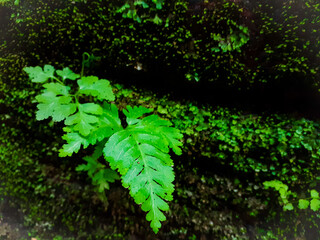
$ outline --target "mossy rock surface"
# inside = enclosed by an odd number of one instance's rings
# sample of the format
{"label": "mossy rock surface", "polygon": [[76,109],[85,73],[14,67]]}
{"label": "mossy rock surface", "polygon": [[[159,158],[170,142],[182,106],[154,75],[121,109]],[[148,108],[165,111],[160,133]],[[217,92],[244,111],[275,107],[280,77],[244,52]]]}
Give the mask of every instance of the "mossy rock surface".
{"label": "mossy rock surface", "polygon": [[[247,6],[243,2],[211,1],[207,4],[168,1],[162,13],[163,18],[171,14],[169,27],[149,23],[142,25],[121,17],[113,11],[122,4],[117,1],[54,1],[23,1],[17,6],[10,6],[10,14],[1,15],[4,7],[0,7],[0,153],[2,192],[12,196],[12,202],[27,214],[26,223],[45,239],[53,239],[55,233],[78,239],[250,239],[282,239],[286,238],[319,239],[319,218],[313,212],[298,210],[283,213],[276,193],[263,188],[262,182],[276,178],[282,180],[303,197],[308,188],[318,188],[319,152],[319,122],[313,114],[314,121],[299,115],[276,114],[260,110],[270,105],[280,103],[283,96],[281,92],[289,86],[289,95],[296,100],[308,97],[311,93],[315,95],[299,107],[303,110],[312,99],[318,99],[317,86],[319,70],[315,64],[319,58],[319,45],[308,44],[307,34],[312,31],[310,41],[319,41],[317,31],[318,17],[312,23],[299,18],[292,18],[298,10],[283,2],[281,12],[268,11],[280,3]],[[101,57],[85,73],[112,80],[120,108],[129,105],[141,105],[151,108],[162,117],[171,120],[184,135],[184,155],[175,158],[176,186],[175,197],[162,230],[157,236],[150,229],[144,215],[134,203],[126,190],[116,183],[107,194],[107,202],[95,191],[86,175],[74,171],[80,160],[90,149],[72,158],[58,158],[57,153],[62,144],[61,135],[61,126],[48,121],[39,122],[35,120],[35,105],[32,101],[40,89],[31,84],[22,70],[25,66],[51,64],[58,68],[68,66],[78,73],[81,68],[81,55],[85,51]],[[227,25],[239,30],[238,25],[248,26],[251,40],[238,49],[242,51],[211,52],[219,43],[212,40],[210,33],[214,30],[229,36],[221,27]],[[313,19],[318,10],[314,1],[307,1],[299,6]],[[248,108],[233,102],[244,95],[255,107]],[[294,96],[301,85],[306,90],[304,94]],[[279,29],[278,21],[287,23],[287,29]],[[259,89],[253,94],[242,90],[248,88]],[[216,25],[219,18],[213,13],[220,13],[222,24]],[[241,108],[218,107],[218,103]],[[270,97],[264,102],[259,101],[269,93]],[[145,89],[159,90],[157,95]],[[287,98],[288,104],[294,103],[293,99]],[[279,97],[272,95],[277,88]],[[284,33],[293,30],[293,35]],[[128,89],[135,84],[138,88]],[[171,95],[163,97],[168,91]],[[268,40],[274,40],[270,46]]]}
{"label": "mossy rock surface", "polygon": [[[171,210],[161,232],[156,236],[160,239],[185,238],[194,236],[210,239],[214,238],[221,239],[226,236],[242,239],[249,239],[250,233],[259,237],[259,228],[263,229],[266,220],[271,226],[281,229],[283,236],[290,233],[283,227],[277,227],[276,216],[295,219],[294,223],[303,222],[300,227],[304,229],[316,220],[305,221],[305,213],[285,213],[281,211],[274,194],[263,189],[262,180],[267,179],[269,175],[273,176],[271,172],[264,172],[262,167],[260,173],[253,170],[246,171],[228,158],[219,158],[210,154],[206,146],[219,146],[227,143],[217,142],[209,136],[210,127],[204,130],[199,129],[197,124],[192,123],[194,114],[186,114],[185,109],[203,112],[209,112],[206,108],[193,105],[170,101],[168,97],[160,99],[150,93],[124,89],[118,85],[114,90],[119,100],[117,105],[122,106],[139,103],[151,108],[155,107],[156,111],[164,117],[176,121],[181,121],[180,129],[184,132],[185,138],[184,156],[175,159],[176,184],[175,199],[170,205]],[[50,135],[51,130],[55,132],[56,126],[47,127],[43,133],[47,132],[46,141],[39,141],[38,137],[27,133],[32,130],[21,129],[15,126],[5,124],[0,135],[9,137],[2,144],[1,163],[7,167],[2,169],[2,174],[5,192],[13,196],[30,217],[28,222],[32,227],[36,221],[52,222],[51,229],[58,230],[64,232],[69,231],[80,239],[82,235],[93,239],[114,238],[113,232],[119,233],[125,239],[129,236],[134,236],[139,239],[152,239],[156,237],[150,230],[142,212],[137,208],[125,189],[121,188],[120,183],[115,183],[107,194],[108,201],[103,202],[91,186],[85,174],[80,174],[73,171],[79,163],[80,156],[69,159],[57,158],[57,150],[62,143],[57,135]],[[215,111],[215,119],[226,119],[231,116],[228,109],[220,110],[220,115]],[[316,127],[316,123],[295,120],[297,124]],[[50,233],[50,229],[39,228],[38,233],[44,236]],[[228,154],[241,156],[242,152],[234,152],[230,149],[222,151]],[[269,152],[271,145],[258,147],[259,151]],[[171,113],[170,104],[178,104],[180,108],[175,108],[175,114]],[[197,120],[203,123],[202,128],[210,123],[207,119]],[[248,147],[248,152],[253,151],[258,146],[253,144]],[[264,117],[255,115],[255,119],[263,122]],[[251,119],[252,115],[233,115]],[[277,117],[278,123],[282,121],[286,122],[286,118]],[[281,177],[281,168],[273,170]],[[39,123],[40,131],[47,123]],[[283,178],[289,182],[292,181],[293,187],[295,180]],[[252,163],[259,167],[259,160]],[[35,200],[31,202],[24,202],[30,198]],[[303,231],[294,234],[303,236]],[[188,124],[192,126],[192,131],[188,130]],[[264,201],[269,198],[274,199],[269,202]],[[285,124],[284,129],[288,130]]]}

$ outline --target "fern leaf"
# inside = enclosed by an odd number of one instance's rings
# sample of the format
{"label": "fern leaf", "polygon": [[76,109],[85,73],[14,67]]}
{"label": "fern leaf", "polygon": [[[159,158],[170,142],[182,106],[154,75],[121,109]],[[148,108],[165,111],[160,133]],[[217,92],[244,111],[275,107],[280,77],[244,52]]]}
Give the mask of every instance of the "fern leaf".
{"label": "fern leaf", "polygon": [[102,107],[102,113],[99,117],[99,120],[98,124],[95,128],[88,136],[88,141],[93,145],[97,142],[99,142],[106,138],[108,138],[114,134],[116,132],[122,129],[121,122],[121,121],[118,115],[118,111],[117,107],[113,104],[104,103]]}
{"label": "fern leaf", "polygon": [[172,123],[163,119],[156,115],[151,115],[144,118],[141,123],[142,125],[151,126],[149,127],[154,126],[155,131],[162,137],[163,141],[166,141],[169,146],[173,150],[175,154],[180,155],[182,154],[182,151],[180,147],[183,145],[181,141],[179,141],[180,138],[181,140],[183,136],[178,129],[171,127]]}
{"label": "fern leaf", "polygon": [[109,183],[112,183],[116,181],[114,180],[119,180],[120,178],[116,171],[113,170],[108,168],[105,168],[105,165],[104,168],[101,168],[97,170],[92,179],[94,185],[98,186],[98,191],[101,192],[105,191],[107,188],[107,191],[110,187]]}
{"label": "fern leaf", "polygon": [[63,80],[63,81],[67,79],[74,80],[75,80],[80,77],[80,75],[73,72],[70,68],[66,67],[67,68],[63,68],[63,70],[58,70],[56,71],[58,76],[60,76]]}
{"label": "fern leaf", "polygon": [[169,148],[164,145],[161,138],[152,134],[153,132],[143,131],[136,125],[116,133],[109,139],[104,148],[104,155],[109,162],[112,169],[118,169],[122,177],[124,187],[129,187],[131,196],[134,198],[137,204],[142,204],[142,210],[148,212],[147,216],[147,220],[151,222],[152,229],[157,232],[161,225],[160,221],[164,221],[166,219],[164,215],[161,211],[165,211],[169,209],[168,204],[163,200],[171,200],[174,188],[172,183],[174,179],[173,168],[167,163],[172,164],[172,161],[167,153]]}
{"label": "fern leaf", "polygon": [[83,77],[77,81],[77,82],[79,86],[79,92],[84,94],[89,95],[96,97],[100,100],[114,101],[115,99],[112,89],[108,80],[102,79],[99,80],[98,77],[94,76],[86,76],[88,77]]}
{"label": "fern leaf", "polygon": [[[82,145],[85,148],[90,144],[94,145],[108,138],[116,132],[122,129],[121,122],[118,115],[118,111],[117,107],[113,104],[104,103],[102,107],[99,105],[91,103],[87,103],[85,104],[80,104],[79,108],[79,112],[67,118],[65,122],[70,127],[65,127],[63,131],[68,132],[63,137],[67,142],[60,151],[60,156],[71,156],[73,152],[77,153]],[[95,115],[89,115],[91,114],[97,114]]]}
{"label": "fern leaf", "polygon": [[38,110],[36,114],[37,120],[42,120],[47,118],[52,117],[53,121],[59,122],[63,120],[72,114],[76,111],[76,104],[72,103],[72,99],[69,95],[68,91],[70,90],[65,86],[58,83],[50,83],[44,84],[45,90],[41,95],[36,96],[36,100],[40,103],[37,105]]}
{"label": "fern leaf", "polygon": [[57,95],[59,95],[68,96],[69,94],[70,87],[64,85],[59,83],[45,83],[47,84],[43,84],[43,86],[47,91],[55,93]]}
{"label": "fern leaf", "polygon": [[86,138],[85,138],[78,133],[74,132],[70,132],[63,135],[62,138],[63,139],[67,141],[67,144],[64,144],[62,148],[62,149],[59,150],[59,156],[62,157],[70,156],[74,153],[77,153],[82,145],[84,146],[84,148],[88,147],[89,143]]}
{"label": "fern leaf", "polygon": [[128,111],[124,111],[127,117],[129,126],[125,129],[117,132],[109,138],[103,151],[105,158],[109,162],[112,169],[117,169],[122,177],[122,182],[123,186],[129,188],[130,194],[135,200],[137,204],[142,204],[142,210],[148,212],[146,218],[150,223],[152,229],[157,233],[161,225],[161,221],[164,221],[166,218],[162,211],[167,211],[169,207],[166,201],[172,200],[172,194],[174,190],[174,186],[172,183],[174,179],[174,175],[172,166],[173,162],[170,157],[169,153],[169,147],[176,148],[176,152],[179,152],[181,144],[177,142],[181,134],[177,131],[171,129],[171,123],[165,120],[158,118],[149,116],[144,120],[137,119],[147,112],[144,108],[134,108],[128,107]]}
{"label": "fern leaf", "polygon": [[132,108],[131,106],[127,106],[127,109],[124,109],[123,112],[127,118],[126,119],[127,123],[130,125],[136,124],[142,120],[137,119],[141,117],[145,114],[151,112],[151,110],[147,108],[140,106],[139,107],[135,106]]}
{"label": "fern leaf", "polygon": [[115,181],[120,179],[119,175],[115,171],[111,169],[106,167],[106,165],[100,163],[98,160],[102,155],[104,153],[102,152],[105,142],[105,141],[98,144],[97,144],[94,152],[91,156],[87,156],[82,159],[88,163],[79,165],[76,169],[78,171],[87,171],[89,176],[92,180],[93,185],[97,186],[99,192],[103,192],[105,189],[109,189],[109,183],[111,183]]}
{"label": "fern leaf", "polygon": [[77,131],[82,135],[85,136],[89,135],[92,130],[96,128],[95,127],[94,125],[98,123],[100,119],[95,115],[101,115],[103,111],[100,105],[92,103],[87,103],[83,104],[78,104],[78,107],[79,111],[73,115],[72,115],[67,118],[66,117],[65,124],[68,125],[73,125],[73,129]]}
{"label": "fern leaf", "polygon": [[[89,178],[90,177],[92,177],[96,171],[94,170],[98,168],[97,166],[102,163],[99,163],[98,160],[103,154],[103,149],[106,142],[107,141],[102,141],[104,142],[99,142],[95,147],[95,149],[92,155],[83,157],[83,161],[84,160],[88,163],[87,165],[83,164],[79,165],[76,169],[78,171],[88,171]],[[93,167],[88,167],[89,165],[93,165]]]}
{"label": "fern leaf", "polygon": [[54,72],[55,70],[53,66],[49,65],[45,65],[43,71],[42,68],[38,66],[34,67],[25,67],[24,70],[29,76],[32,82],[38,83],[42,83],[47,81],[50,78],[55,78],[54,76]]}

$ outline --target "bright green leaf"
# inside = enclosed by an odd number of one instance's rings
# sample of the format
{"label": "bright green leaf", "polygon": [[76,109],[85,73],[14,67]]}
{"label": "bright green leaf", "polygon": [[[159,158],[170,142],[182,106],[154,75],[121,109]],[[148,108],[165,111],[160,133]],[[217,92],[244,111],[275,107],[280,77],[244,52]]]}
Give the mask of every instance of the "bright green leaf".
{"label": "bright green leaf", "polygon": [[77,82],[79,86],[79,92],[84,94],[89,95],[96,97],[100,100],[114,101],[115,97],[113,93],[112,88],[109,81],[104,79],[98,79],[98,77],[93,76],[89,76],[87,77],[83,77],[77,81]]}
{"label": "bright green leaf", "polygon": [[286,210],[290,210],[289,211],[294,209],[293,205],[290,203],[286,203],[288,204],[284,205],[283,209],[286,211]]}
{"label": "bright green leaf", "polygon": [[95,127],[87,137],[90,144],[95,144],[98,140],[98,142],[104,140],[102,139],[108,138],[113,134],[118,131],[122,129],[121,122],[121,121],[118,115],[118,111],[117,107],[113,104],[104,103],[102,109],[103,109],[102,113],[99,117],[98,115],[99,120],[96,127]]}
{"label": "bright green leaf", "polygon": [[172,148],[175,153],[175,154],[179,155],[183,154],[180,148],[182,146],[182,142],[179,141],[183,136],[178,129],[170,127],[173,124],[168,121],[162,119],[156,115],[151,115],[149,116],[144,118],[141,122],[142,125],[148,126],[154,129],[154,132],[158,134],[162,137],[163,141],[167,143],[170,148]]}
{"label": "bright green leaf", "polygon": [[58,70],[56,71],[58,76],[62,77],[63,80],[67,79],[74,80],[80,77],[80,75],[73,72],[70,68],[66,67],[67,68],[63,68],[63,70]]}
{"label": "bright green leaf", "polygon": [[74,132],[70,132],[63,135],[62,138],[67,141],[67,144],[64,144],[62,148],[62,149],[59,150],[59,156],[61,157],[70,156],[74,153],[77,153],[82,145],[83,145],[84,148],[88,147],[89,143],[86,138],[83,137],[79,134]]}
{"label": "bright green leaf", "polygon": [[320,208],[320,200],[318,199],[312,199],[310,202],[310,209],[314,211],[318,211]]}
{"label": "bright green leaf", "polygon": [[57,95],[59,95],[68,96],[70,88],[70,87],[63,85],[59,83],[45,83],[47,84],[43,84],[43,87],[49,91],[55,93]]}
{"label": "bright green leaf", "polygon": [[98,104],[92,103],[86,103],[84,104],[80,104],[79,106],[81,110],[82,111],[86,113],[94,114],[97,115],[101,115],[103,111],[102,107]]}
{"label": "bright green leaf", "polygon": [[68,117],[76,111],[76,105],[71,102],[72,98],[68,96],[58,96],[53,92],[49,91],[45,91],[43,94],[36,96],[36,100],[40,103],[37,106],[38,110],[36,114],[37,121],[38,120],[42,120],[47,118],[52,117],[53,121],[57,121],[55,122],[61,121]]}
{"label": "bright green leaf", "polygon": [[170,208],[166,202],[172,200],[172,193],[174,190],[173,180],[174,176],[172,167],[173,163],[168,153],[170,144],[178,148],[181,145],[176,143],[176,137],[180,137],[179,133],[169,130],[170,122],[157,118],[152,119],[156,121],[153,124],[151,118],[147,117],[145,122],[144,119],[137,123],[134,117],[139,118],[149,110],[142,108],[130,108],[125,112],[131,124],[125,129],[117,132],[109,138],[103,151],[106,159],[109,162],[112,169],[118,169],[122,177],[122,182],[124,187],[129,187],[130,191],[130,195],[134,198],[137,204],[142,204],[142,210],[148,212],[146,218],[150,223],[153,230],[157,233],[161,226],[161,222],[166,219],[162,211],[166,211]]}
{"label": "bright green leaf", "polygon": [[38,66],[34,67],[26,67],[25,66],[24,71],[27,72],[32,82],[41,83],[42,83],[46,81],[50,78],[55,78],[54,76],[54,72],[55,70],[53,66],[49,65],[45,65],[43,71],[42,68]]}
{"label": "bright green leaf", "polygon": [[[67,118],[66,117],[65,124],[68,125],[73,125],[73,129],[77,131],[82,135],[84,136],[88,136],[93,129],[95,129],[95,125],[99,122],[99,120],[98,116],[94,116],[97,115],[101,115],[102,113],[102,109],[98,104],[90,103],[86,103],[84,104],[78,104],[78,107],[79,111],[73,115],[72,115]],[[95,115],[91,115],[91,114],[95,114]]]}
{"label": "bright green leaf", "polygon": [[307,209],[309,205],[309,201],[305,199],[299,199],[299,205],[298,205],[300,209]]}
{"label": "bright green leaf", "polygon": [[127,105],[127,109],[124,109],[123,112],[127,118],[126,120],[129,125],[132,125],[137,123],[141,121],[138,118],[142,117],[144,114],[152,112],[151,111],[151,110],[147,108],[140,106],[139,107],[135,106],[133,108],[129,105],[128,107]]}
{"label": "bright green leaf", "polygon": [[127,3],[125,4],[120,8],[117,10],[117,13],[121,13],[125,11],[126,9],[130,8],[130,5]]}
{"label": "bright green leaf", "polygon": [[153,20],[154,23],[158,25],[162,23],[162,19],[157,16],[159,15],[156,14]]}
{"label": "bright green leaf", "polygon": [[319,198],[319,192],[313,189],[312,189],[310,193],[312,198]]}

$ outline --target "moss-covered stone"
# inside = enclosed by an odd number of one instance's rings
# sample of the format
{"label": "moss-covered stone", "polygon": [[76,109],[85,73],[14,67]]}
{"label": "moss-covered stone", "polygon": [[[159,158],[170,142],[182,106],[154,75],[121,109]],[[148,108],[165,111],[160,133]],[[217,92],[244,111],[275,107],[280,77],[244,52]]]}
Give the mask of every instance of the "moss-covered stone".
{"label": "moss-covered stone", "polygon": [[[243,168],[240,161],[233,161],[228,157],[219,159],[219,151],[234,158],[246,159],[246,155],[258,148],[261,156],[268,157],[263,152],[270,154],[273,150],[271,142],[254,142],[248,148],[248,152],[236,151],[232,148],[218,147],[229,143],[210,136],[213,131],[212,119],[218,122],[223,118],[227,127],[219,126],[226,131],[225,140],[228,136],[236,142],[241,143],[240,135],[227,135],[230,131],[228,123],[235,119],[250,119],[248,127],[252,128],[253,139],[260,136],[258,132],[266,118],[256,115],[253,122],[251,115],[231,114],[229,110],[220,108],[217,112],[190,103],[174,102],[166,98],[159,99],[155,95],[122,88],[118,84],[115,91],[120,106],[141,104],[153,108],[161,115],[174,121],[185,135],[184,157],[176,158],[176,195],[167,220],[164,224],[163,231],[157,236],[161,239],[198,237],[229,239],[233,237],[240,239],[248,239],[249,230],[263,224],[262,219],[272,223],[279,210],[275,195],[263,189],[261,180],[278,175],[295,187],[294,175],[290,174],[282,175],[283,168],[276,168],[272,171],[263,171],[258,158],[254,160],[255,167]],[[2,180],[6,193],[20,199],[20,204],[30,217],[28,222],[31,226],[36,221],[50,222],[52,228],[66,228],[78,237],[83,236],[89,239],[113,239],[112,231],[123,234],[124,239],[130,235],[140,236],[146,239],[155,237],[150,230],[142,212],[135,207],[127,192],[116,183],[107,194],[108,201],[103,203],[91,186],[86,176],[75,172],[76,165],[80,164],[79,159],[57,159],[57,149],[61,143],[57,135],[47,136],[47,142],[39,141],[38,137],[27,133],[34,130],[21,129],[16,126],[10,126],[5,123],[6,115],[2,114],[3,122],[1,136],[7,136],[6,140],[2,139],[1,165],[6,167],[2,169]],[[313,141],[311,136],[302,134],[315,124],[309,121],[295,121],[305,128],[299,135]],[[287,122],[279,116],[274,116],[277,120],[277,132],[291,132],[286,123],[282,129],[281,121]],[[305,175],[304,186],[308,186],[312,179],[308,179],[310,172],[298,172],[301,180]],[[44,235],[49,234],[49,229],[39,229],[38,233]],[[211,152],[206,149],[208,145],[215,147],[215,151]],[[279,163],[286,161],[286,155],[278,159]],[[53,131],[53,126],[41,133]],[[308,220],[301,227],[310,226]],[[239,125],[243,130],[246,121]],[[285,226],[282,235],[288,234]],[[275,144],[274,150],[278,154],[279,150]],[[281,219],[285,219],[287,214],[283,213]],[[29,197],[35,200],[28,203]],[[237,129],[235,123],[231,129]],[[255,121],[260,124],[255,126]]]}
{"label": "moss-covered stone", "polygon": [[[306,31],[312,31],[312,41],[319,41],[317,30],[318,18],[309,24],[289,16],[295,16],[295,11],[284,3],[279,19],[271,19],[272,12],[265,11],[264,7],[271,10],[273,5],[251,6],[225,1],[213,1],[189,4],[185,1],[167,1],[161,14],[162,19],[169,18],[168,26],[150,23],[138,24],[115,13],[119,1],[54,1],[21,1],[20,6],[11,6],[12,15],[0,15],[0,19],[8,22],[5,28],[0,27],[0,156],[2,191],[14,197],[16,202],[30,216],[25,220],[41,235],[50,239],[50,229],[57,229],[77,239],[126,239],[133,237],[144,239],[233,239],[249,239],[250,234],[260,239],[272,239],[272,233],[276,238],[311,236],[311,232],[318,232],[319,218],[314,214],[297,210],[289,213],[281,211],[276,194],[263,189],[262,181],[276,178],[285,182],[303,197],[309,187],[318,188],[319,152],[319,122],[280,115],[259,114],[212,106],[202,106],[190,101],[182,101],[169,97],[162,98],[145,91],[132,90],[115,84],[121,82],[131,86],[134,74],[136,79],[144,78],[142,86],[173,84],[193,90],[196,83],[188,85],[185,80],[216,81],[223,85],[247,88],[250,84],[287,80],[288,72],[294,77],[298,72],[297,81],[309,81],[316,84],[319,69],[314,64],[319,57],[317,45],[307,44]],[[81,155],[66,159],[57,158],[57,151],[61,144],[59,125],[53,125],[50,121],[36,122],[34,117],[35,107],[32,100],[39,90],[27,80],[27,76],[21,71],[24,66],[51,64],[57,67],[68,66],[80,72],[82,52],[94,53],[102,58],[93,68],[86,69],[86,73],[108,78],[114,83],[118,106],[141,105],[152,108],[156,113],[171,120],[184,133],[184,155],[176,160],[176,200],[171,205],[171,211],[161,233],[156,236],[150,230],[142,212],[136,207],[126,191],[117,182],[107,194],[108,201],[104,201],[94,190],[86,176],[74,170],[80,162]],[[250,41],[234,49],[223,51],[223,40],[231,40],[231,31],[240,34],[244,29],[239,26],[247,26],[250,31]],[[302,7],[314,17],[318,10],[314,1],[306,1]],[[203,84],[199,87],[209,93],[212,89],[212,85]],[[278,20],[289,24],[286,29],[279,29]],[[276,40],[274,44],[269,44],[269,39]],[[218,31],[221,36],[210,34]]]}

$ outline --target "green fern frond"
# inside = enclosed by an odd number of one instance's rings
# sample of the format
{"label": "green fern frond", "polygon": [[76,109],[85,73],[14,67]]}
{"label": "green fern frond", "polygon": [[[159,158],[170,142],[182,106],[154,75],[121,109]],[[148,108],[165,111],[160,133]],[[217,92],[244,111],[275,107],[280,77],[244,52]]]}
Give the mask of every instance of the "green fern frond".
{"label": "green fern frond", "polygon": [[[147,213],[146,218],[150,223],[151,227],[156,234],[159,230],[161,224],[166,218],[163,212],[170,210],[167,201],[171,201],[174,189],[173,180],[174,182],[173,162],[168,152],[171,148],[177,155],[181,154],[181,135],[177,129],[173,128],[171,122],[162,119],[155,115],[145,116],[152,111],[144,107],[129,106],[123,111],[128,125],[124,130],[119,117],[118,109],[114,104],[106,103],[115,99],[109,81],[93,76],[78,78],[81,76],[73,72],[68,68],[56,71],[58,78],[54,77],[55,69],[50,65],[45,65],[43,69],[39,67],[24,67],[32,82],[43,83],[44,91],[36,97],[38,104],[37,119],[41,120],[51,117],[55,122],[64,120],[66,127],[62,128],[66,132],[62,137],[66,142],[59,151],[59,157],[66,157],[78,152],[81,147],[86,148],[91,144],[96,146],[95,152],[90,156],[85,157],[86,164],[81,164],[76,169],[80,171],[87,171],[103,200],[105,199],[104,190],[109,188],[109,182],[113,182],[119,178],[115,170],[120,173],[123,186],[129,189],[131,195],[137,204],[141,204],[141,209]],[[69,93],[70,87],[65,85],[65,80],[77,80],[78,90],[73,94]],[[83,103],[79,99],[84,95],[91,96],[104,103]],[[97,160],[102,154],[110,164],[111,170]],[[52,82],[46,83],[49,79]]]}
{"label": "green fern frond", "polygon": [[[105,158],[109,162],[112,169],[117,169],[122,176],[122,182],[124,187],[128,187],[131,195],[138,204],[142,204],[142,210],[148,212],[146,218],[150,223],[152,229],[157,233],[161,225],[161,221],[167,219],[162,212],[170,209],[166,201],[172,200],[172,194],[174,190],[174,186],[172,183],[174,179],[173,162],[168,153],[169,147],[179,149],[180,143],[176,143],[181,135],[170,129],[171,122],[150,116],[148,121],[144,121],[131,116],[141,117],[147,110],[140,108],[128,108],[128,111],[124,111],[128,118],[128,128],[115,133],[107,142],[103,151]],[[158,121],[150,123],[151,118]]]}

